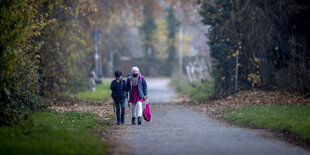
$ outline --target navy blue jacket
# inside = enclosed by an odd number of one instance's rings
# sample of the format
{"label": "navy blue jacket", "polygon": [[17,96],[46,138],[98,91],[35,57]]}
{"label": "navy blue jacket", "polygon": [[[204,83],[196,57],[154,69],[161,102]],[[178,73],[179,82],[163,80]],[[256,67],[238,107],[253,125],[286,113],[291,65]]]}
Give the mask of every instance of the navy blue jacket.
{"label": "navy blue jacket", "polygon": [[[145,80],[143,76],[141,75],[138,76],[138,81],[137,86],[138,84],[138,90],[139,96],[141,99],[145,97],[147,94],[147,85]],[[131,74],[130,76],[129,74],[129,76],[127,76],[127,84],[126,89],[127,93],[129,90],[129,98],[131,98],[132,83],[130,79]]]}
{"label": "navy blue jacket", "polygon": [[127,98],[126,85],[126,81],[120,78],[117,79],[112,81],[111,84],[110,89],[112,90],[112,94],[111,95],[114,101],[117,102],[125,102],[126,98]]}

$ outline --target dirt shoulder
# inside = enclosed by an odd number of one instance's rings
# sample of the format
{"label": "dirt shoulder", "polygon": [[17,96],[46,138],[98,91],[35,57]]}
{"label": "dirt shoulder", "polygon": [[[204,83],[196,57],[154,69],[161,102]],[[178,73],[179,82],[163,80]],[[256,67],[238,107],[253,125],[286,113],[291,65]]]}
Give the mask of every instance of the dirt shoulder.
{"label": "dirt shoulder", "polygon": [[53,96],[55,97],[46,98],[45,97],[44,102],[46,102],[50,110],[51,109],[62,113],[68,111],[90,112],[93,113],[98,114],[99,118],[105,118],[105,116],[110,115],[114,113],[113,108],[112,100],[110,100],[106,102],[101,101],[93,102],[89,102],[82,100],[77,99],[76,97],[68,96]]}
{"label": "dirt shoulder", "polygon": [[[183,105],[190,109],[194,110],[203,114],[217,122],[223,123],[229,125],[237,127],[250,128],[254,128],[254,127],[247,125],[236,124],[231,121],[224,118],[220,111],[226,108],[236,108],[244,106],[255,105],[310,105],[310,97],[306,95],[293,94],[289,93],[274,91],[271,92],[259,90],[250,90],[246,91],[241,91],[238,93],[227,97],[223,97],[215,100],[197,101],[192,101],[185,95],[178,94],[174,97],[175,101],[180,103],[184,103]],[[288,142],[305,148],[310,149],[310,142],[301,139],[299,135],[291,132],[274,129],[265,129],[272,133],[273,138],[278,138]]]}

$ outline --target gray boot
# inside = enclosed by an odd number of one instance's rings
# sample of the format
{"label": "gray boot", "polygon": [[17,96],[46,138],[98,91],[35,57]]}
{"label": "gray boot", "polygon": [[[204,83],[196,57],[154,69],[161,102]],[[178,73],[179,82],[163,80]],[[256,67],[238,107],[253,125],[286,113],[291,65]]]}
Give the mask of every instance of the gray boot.
{"label": "gray boot", "polygon": [[136,125],[136,117],[132,117],[132,125]]}

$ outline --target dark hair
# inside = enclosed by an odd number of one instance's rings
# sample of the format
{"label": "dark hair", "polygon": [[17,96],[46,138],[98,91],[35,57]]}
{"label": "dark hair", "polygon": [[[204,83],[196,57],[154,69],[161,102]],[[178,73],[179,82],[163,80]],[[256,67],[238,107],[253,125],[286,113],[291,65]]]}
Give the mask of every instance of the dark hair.
{"label": "dark hair", "polygon": [[120,70],[116,70],[118,71],[115,71],[115,77],[119,77],[122,76],[122,72]]}

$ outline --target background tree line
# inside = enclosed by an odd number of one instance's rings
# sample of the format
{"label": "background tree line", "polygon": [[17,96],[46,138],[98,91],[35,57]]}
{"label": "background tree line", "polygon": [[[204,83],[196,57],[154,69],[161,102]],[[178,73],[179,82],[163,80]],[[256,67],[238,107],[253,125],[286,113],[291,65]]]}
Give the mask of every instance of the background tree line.
{"label": "background tree line", "polygon": [[40,100],[42,96],[49,96],[71,91],[77,91],[87,88],[89,80],[88,76],[92,68],[93,60],[92,34],[94,27],[102,25],[109,20],[109,14],[116,12],[126,4],[122,1],[108,1],[82,0],[78,1],[64,0],[40,0],[36,1],[32,0],[1,0],[0,3],[0,66],[0,125],[7,124],[13,124],[28,117],[31,117],[30,112],[44,109],[47,105]]}
{"label": "background tree line", "polygon": [[[304,0],[233,0],[229,1],[225,0],[216,0],[212,1],[204,0],[198,0],[197,2],[200,6],[200,15],[203,17],[202,22],[209,27],[209,31],[207,35],[209,39],[213,68],[213,75],[215,79],[215,86],[216,92],[228,90],[234,86],[235,74],[236,65],[238,66],[238,85],[243,88],[256,87],[267,89],[283,89],[301,92],[309,92],[310,88],[310,54],[309,50],[310,36],[310,31],[308,30],[310,26],[310,1]],[[236,64],[236,57],[239,57],[239,63]]]}
{"label": "background tree line", "polygon": [[[157,75],[170,75],[174,65],[172,65],[176,58],[176,45],[175,38],[178,25],[178,20],[174,14],[173,1],[167,0],[131,0],[127,1],[119,0],[81,0],[77,1],[71,0],[0,0],[0,7],[0,84],[0,125],[9,124],[13,124],[22,119],[31,118],[31,111],[46,109],[46,104],[41,99],[45,97],[51,97],[56,95],[68,93],[70,94],[84,90],[90,87],[89,80],[89,75],[94,68],[95,64],[94,49],[94,31],[97,30],[101,33],[100,49],[104,74],[108,75],[109,62],[111,49],[116,52],[114,58],[117,62],[112,64],[116,69],[120,67],[120,57],[126,55],[131,51],[135,51],[139,46],[130,45],[132,40],[140,40],[143,56],[137,60],[135,65],[139,65],[146,75],[150,75],[155,71]],[[159,5],[159,1],[167,5],[171,3],[169,9],[164,9]],[[133,29],[140,31],[133,37]]]}

